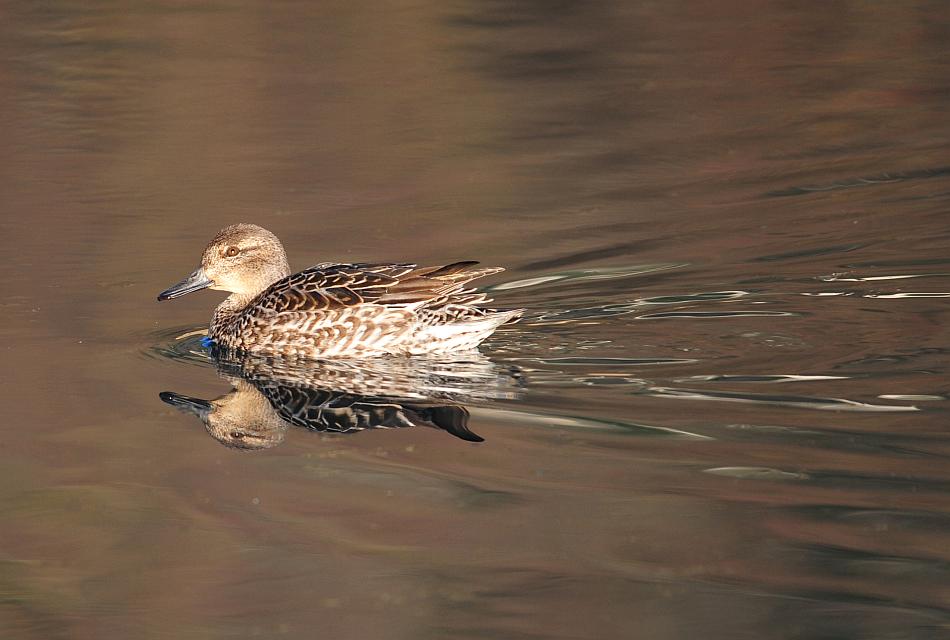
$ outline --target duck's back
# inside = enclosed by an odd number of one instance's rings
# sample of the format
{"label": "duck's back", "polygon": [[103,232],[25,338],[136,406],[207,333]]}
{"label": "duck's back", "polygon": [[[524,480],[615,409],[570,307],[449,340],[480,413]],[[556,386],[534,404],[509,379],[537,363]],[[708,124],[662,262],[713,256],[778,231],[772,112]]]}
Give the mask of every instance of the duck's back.
{"label": "duck's back", "polygon": [[222,345],[246,350],[312,357],[342,357],[393,354],[441,353],[475,348],[499,326],[520,316],[522,310],[496,311],[475,306],[489,301],[486,295],[464,287],[472,280],[504,270],[500,268],[473,268],[477,262],[459,262],[444,266],[420,268],[413,264],[399,263],[371,264],[322,263],[277,281],[245,305],[236,305],[226,300],[216,311],[211,326],[211,337]]}

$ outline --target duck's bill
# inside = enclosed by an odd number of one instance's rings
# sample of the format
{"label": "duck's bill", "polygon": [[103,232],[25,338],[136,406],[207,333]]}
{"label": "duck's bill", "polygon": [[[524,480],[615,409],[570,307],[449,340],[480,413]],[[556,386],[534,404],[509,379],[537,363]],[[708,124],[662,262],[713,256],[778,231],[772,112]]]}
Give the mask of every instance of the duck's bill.
{"label": "duck's bill", "polygon": [[210,413],[212,406],[210,402],[205,400],[171,392],[167,391],[159,393],[161,401],[173,406],[178,410],[196,415],[201,418],[205,418]]}
{"label": "duck's bill", "polygon": [[157,300],[162,301],[179,297],[198,290],[204,289],[214,284],[213,281],[206,276],[202,268],[198,268],[191,274],[182,281],[163,291],[158,295]]}

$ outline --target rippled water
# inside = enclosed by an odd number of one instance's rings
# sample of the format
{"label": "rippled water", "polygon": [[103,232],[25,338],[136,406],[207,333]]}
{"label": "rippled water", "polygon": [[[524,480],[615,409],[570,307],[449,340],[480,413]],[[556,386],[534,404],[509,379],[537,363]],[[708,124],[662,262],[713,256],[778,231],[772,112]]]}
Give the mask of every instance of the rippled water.
{"label": "rippled water", "polygon": [[[0,22],[0,204],[4,418],[0,423],[0,636],[20,638],[475,638],[943,638],[950,634],[950,457],[947,304],[950,297],[950,55],[950,15],[940,3],[685,3],[475,2],[397,4],[281,3],[120,4],[52,1],[8,5]],[[327,260],[408,260],[429,265],[470,258],[509,269],[485,283],[498,305],[529,310],[465,361],[323,365],[302,371],[258,363],[216,361],[200,339],[219,293],[206,292],[159,305],[154,295],[192,270],[204,244],[218,229],[236,221],[256,222],[281,236],[296,269]]]}

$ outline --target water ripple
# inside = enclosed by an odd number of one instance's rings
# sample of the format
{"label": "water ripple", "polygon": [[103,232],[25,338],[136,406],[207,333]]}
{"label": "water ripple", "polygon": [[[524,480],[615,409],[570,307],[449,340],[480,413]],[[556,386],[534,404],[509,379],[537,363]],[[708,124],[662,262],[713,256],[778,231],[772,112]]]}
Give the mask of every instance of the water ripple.
{"label": "water ripple", "polygon": [[582,320],[615,316],[629,314],[640,308],[639,303],[608,304],[589,307],[583,307],[545,313],[528,322],[535,322],[541,324],[558,324]]}
{"label": "water ripple", "polygon": [[540,286],[556,282],[606,280],[631,277],[651,273],[681,268],[689,265],[686,263],[659,263],[653,264],[595,268],[567,271],[525,279],[510,281],[486,287],[484,291],[501,291]]}
{"label": "water ripple", "polygon": [[663,312],[639,315],[636,319],[658,319],[681,318],[722,318],[745,317],[788,317],[803,316],[807,314],[800,312],[768,311],[675,311],[673,312]]}
{"label": "water ripple", "polygon": [[176,327],[150,334],[149,345],[143,352],[145,356],[153,358],[164,358],[189,364],[204,366],[210,366],[212,362],[209,352],[202,342],[207,336],[206,327],[201,329]]}
{"label": "water ripple", "polygon": [[817,277],[818,280],[826,282],[855,282],[878,281],[919,278],[945,276],[950,276],[950,273],[944,272],[939,273],[903,274],[873,276],[852,276],[848,274],[831,274]]}
{"label": "water ripple", "polygon": [[903,292],[899,293],[879,294],[866,294],[862,297],[868,298],[885,299],[918,298],[946,298],[950,297],[950,292]]}
{"label": "water ripple", "polygon": [[655,397],[694,400],[723,401],[814,409],[821,410],[863,412],[904,412],[919,411],[919,407],[904,405],[879,405],[838,398],[815,397],[787,395],[748,394],[733,392],[716,392],[659,387],[652,387],[644,394]]}
{"label": "water ripple", "polygon": [[751,262],[776,262],[799,258],[814,257],[831,254],[850,252],[864,247],[864,244],[856,243],[845,244],[822,247],[817,247],[806,249],[767,255],[754,258]]}
{"label": "water ripple", "polygon": [[950,175],[950,167],[936,167],[938,168],[923,169],[891,173],[885,173],[875,176],[849,179],[822,185],[811,185],[790,187],[786,189],[771,191],[763,195],[767,197],[785,197],[871,186],[940,177]]}
{"label": "water ripple", "polygon": [[480,416],[506,423],[524,424],[548,428],[553,427],[605,431],[617,431],[633,435],[695,440],[714,440],[709,436],[672,428],[614,420],[609,420],[568,415],[564,415],[518,410],[503,409],[492,407],[470,407],[473,416]]}
{"label": "water ripple", "polygon": [[809,479],[808,475],[804,473],[792,472],[784,471],[777,469],[765,467],[745,467],[738,466],[734,467],[720,467],[705,469],[704,473],[740,479],[783,481]]}
{"label": "water ripple", "polygon": [[658,305],[675,304],[684,304],[694,302],[714,302],[738,299],[752,294],[751,292],[740,290],[731,290],[729,291],[720,291],[681,295],[674,295],[660,296],[640,299],[637,302],[641,304]]}
{"label": "water ripple", "polygon": [[850,376],[816,375],[742,375],[721,374],[717,375],[700,375],[677,379],[676,382],[723,382],[746,383],[778,383],[835,380],[849,379]]}
{"label": "water ripple", "polygon": [[562,365],[583,365],[617,367],[628,366],[640,366],[695,363],[699,360],[687,358],[630,358],[608,357],[557,357],[553,358],[540,358],[532,360],[543,364]]}

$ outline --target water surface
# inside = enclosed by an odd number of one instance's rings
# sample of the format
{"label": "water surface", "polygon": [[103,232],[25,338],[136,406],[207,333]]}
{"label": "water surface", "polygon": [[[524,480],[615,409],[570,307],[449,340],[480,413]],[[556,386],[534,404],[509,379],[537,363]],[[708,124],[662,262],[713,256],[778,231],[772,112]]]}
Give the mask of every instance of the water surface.
{"label": "water surface", "polygon": [[[0,218],[4,418],[0,423],[0,636],[20,638],[787,638],[943,638],[950,633],[950,456],[947,306],[950,295],[950,55],[950,16],[941,3],[551,3],[465,0],[447,3],[15,3],[0,22]],[[489,364],[441,401],[464,405],[476,443],[424,426],[339,433],[297,425],[281,430],[278,445],[249,451],[223,445],[198,419],[161,402],[160,391],[211,400],[232,391],[198,338],[221,295],[210,291],[158,305],[154,295],[192,270],[204,244],[221,226],[254,221],[281,236],[296,269],[328,260],[440,263],[470,258],[509,269],[485,283],[499,306],[528,308],[524,322],[505,328],[481,349]]]}

